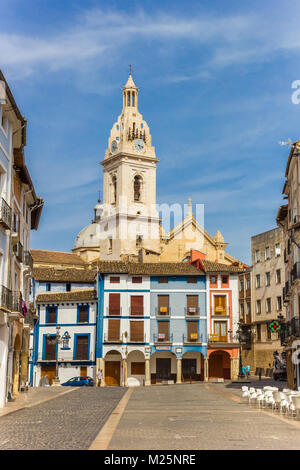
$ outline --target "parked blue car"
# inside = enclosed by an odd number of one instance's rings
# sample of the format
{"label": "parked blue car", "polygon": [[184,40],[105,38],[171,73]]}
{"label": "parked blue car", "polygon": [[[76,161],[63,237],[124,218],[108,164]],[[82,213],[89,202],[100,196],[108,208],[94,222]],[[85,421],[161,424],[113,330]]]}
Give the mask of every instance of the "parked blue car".
{"label": "parked blue car", "polygon": [[86,376],[84,377],[74,377],[70,379],[66,382],[61,384],[63,386],[92,386],[94,385],[94,381],[93,378]]}

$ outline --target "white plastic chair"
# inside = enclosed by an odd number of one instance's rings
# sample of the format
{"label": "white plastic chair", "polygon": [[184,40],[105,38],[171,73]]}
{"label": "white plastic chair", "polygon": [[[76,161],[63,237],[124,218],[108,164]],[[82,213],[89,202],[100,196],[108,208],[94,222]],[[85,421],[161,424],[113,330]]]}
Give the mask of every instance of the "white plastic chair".
{"label": "white plastic chair", "polygon": [[242,386],[242,398],[246,398],[245,399],[249,398],[249,390],[248,386]]}
{"label": "white plastic chair", "polygon": [[275,409],[281,410],[281,405],[282,399],[281,392],[278,391],[274,391],[273,394],[272,411],[277,410]]}
{"label": "white plastic chair", "polygon": [[255,391],[250,392],[252,391],[249,391],[248,404],[251,405],[252,401],[255,401],[257,397],[257,392],[253,389]]}
{"label": "white plastic chair", "polygon": [[291,409],[292,407],[292,417],[294,412],[295,412],[297,419],[299,414],[300,408],[300,396],[298,395],[293,395],[292,397],[291,395],[292,404]]}
{"label": "white plastic chair", "polygon": [[273,391],[271,390],[267,390],[265,393],[265,405],[268,406],[272,406],[274,402],[273,393]]}

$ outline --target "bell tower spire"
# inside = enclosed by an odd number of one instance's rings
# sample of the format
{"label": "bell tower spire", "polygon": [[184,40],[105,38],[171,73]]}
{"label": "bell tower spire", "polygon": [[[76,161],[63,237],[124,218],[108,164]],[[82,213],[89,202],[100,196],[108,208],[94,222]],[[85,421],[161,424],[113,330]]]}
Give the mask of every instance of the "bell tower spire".
{"label": "bell tower spire", "polygon": [[138,93],[138,89],[135,84],[132,77],[132,71],[133,71],[131,66],[130,64],[129,77],[123,89],[123,112],[125,108],[137,108]]}

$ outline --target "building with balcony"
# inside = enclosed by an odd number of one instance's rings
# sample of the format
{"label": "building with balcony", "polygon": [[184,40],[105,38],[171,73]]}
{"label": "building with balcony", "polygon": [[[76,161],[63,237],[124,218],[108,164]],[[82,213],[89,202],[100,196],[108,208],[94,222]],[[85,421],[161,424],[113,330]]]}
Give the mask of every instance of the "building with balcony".
{"label": "building with balcony", "polygon": [[282,193],[287,202],[279,208],[276,218],[277,225],[283,231],[284,249],[284,283],[282,288],[282,292],[284,311],[283,315],[286,319],[286,323],[282,323],[281,334],[281,343],[286,355],[288,384],[292,388],[300,386],[300,371],[299,360],[297,360],[300,336],[299,326],[300,310],[300,273],[299,269],[300,255],[300,195],[299,191],[300,175],[300,140],[292,144],[288,158],[285,173],[285,181]]}
{"label": "building with balcony", "polygon": [[256,235],[251,238],[251,254],[252,258],[251,281],[251,296],[252,326],[251,349],[244,354],[245,360],[250,366],[252,372],[255,373],[256,368],[262,368],[265,370],[273,367],[273,352],[283,350],[277,333],[272,331],[270,327],[271,322],[278,319],[281,315],[285,316],[283,290],[285,279],[285,271],[284,254],[285,250],[284,241],[284,235],[281,226],[273,229],[260,234]]}
{"label": "building with balcony", "polygon": [[[33,386],[38,386],[41,378],[47,375],[51,386],[55,376],[57,363],[58,371],[58,378],[61,383],[75,376],[87,375],[96,378],[95,363],[96,328],[97,312],[96,271],[85,264],[77,255],[66,253],[37,250],[32,250],[32,257],[34,262],[33,279],[33,298],[37,314],[32,335],[30,369],[30,381]],[[55,337],[58,330],[61,342],[56,345]]]}
{"label": "building with balcony", "polygon": [[32,322],[30,318],[32,314],[29,304],[32,268],[24,259],[24,250],[29,253],[30,247],[30,233],[32,229],[37,229],[44,201],[36,195],[34,186],[27,168],[25,159],[26,133],[27,121],[21,113],[5,78],[0,70],[0,284],[1,288],[0,325],[0,407],[5,405],[6,401],[16,395],[28,378],[29,333]]}

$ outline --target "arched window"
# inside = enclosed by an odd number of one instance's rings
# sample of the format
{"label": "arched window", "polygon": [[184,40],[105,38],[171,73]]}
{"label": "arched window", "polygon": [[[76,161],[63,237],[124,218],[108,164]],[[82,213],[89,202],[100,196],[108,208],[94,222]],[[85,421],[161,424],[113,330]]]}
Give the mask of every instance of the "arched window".
{"label": "arched window", "polygon": [[112,202],[115,203],[116,203],[117,199],[117,180],[116,176],[113,176],[112,179],[113,192],[112,195]]}
{"label": "arched window", "polygon": [[141,176],[138,175],[134,177],[134,201],[140,201],[141,199],[142,180]]}

